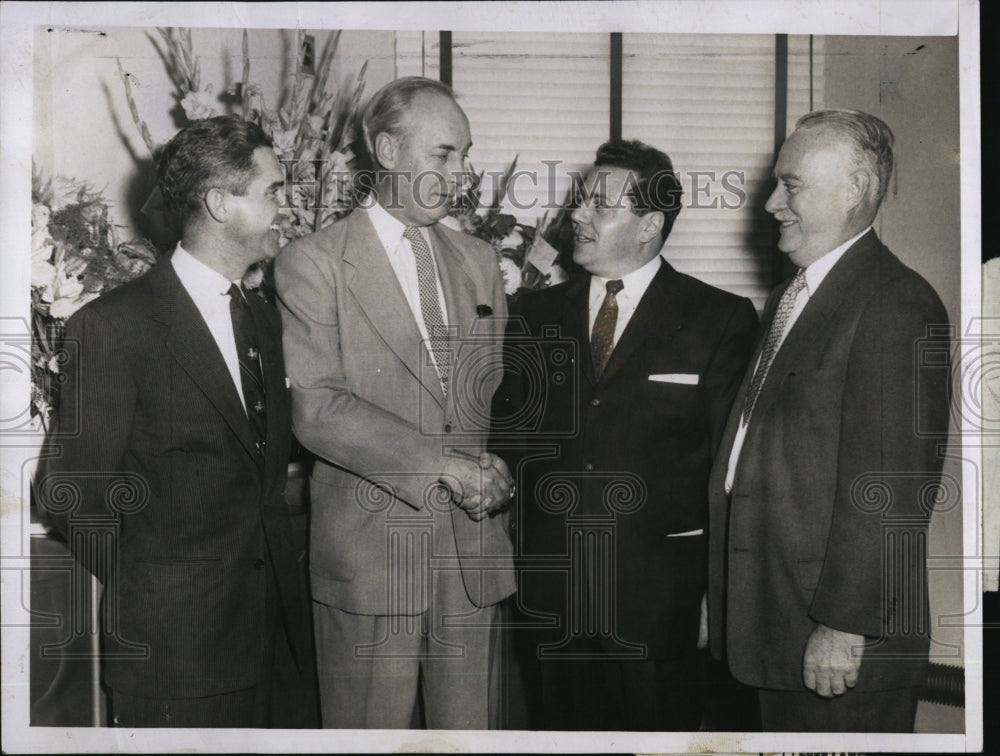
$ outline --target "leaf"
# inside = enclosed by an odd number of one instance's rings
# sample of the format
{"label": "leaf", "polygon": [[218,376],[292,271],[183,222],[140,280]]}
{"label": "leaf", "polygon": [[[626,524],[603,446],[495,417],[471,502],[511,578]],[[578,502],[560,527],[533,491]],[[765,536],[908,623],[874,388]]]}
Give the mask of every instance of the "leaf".
{"label": "leaf", "polygon": [[495,236],[502,238],[508,235],[514,228],[517,222],[515,216],[508,214],[498,214],[495,219],[492,226],[492,230]]}
{"label": "leaf", "polygon": [[311,102],[311,111],[319,107],[321,102],[326,96],[325,92],[332,66],[335,53],[339,44],[341,30],[335,30],[327,39],[316,69],[317,75],[313,87]]}
{"label": "leaf", "polygon": [[123,81],[127,100],[132,118],[151,156],[155,156],[156,150],[148,127],[144,120],[140,117],[136,103],[133,94],[129,76],[124,70],[121,64],[120,59],[116,58],[119,74]]}
{"label": "leaf", "polygon": [[250,64],[248,34],[248,30],[244,27],[242,37],[242,73],[240,95],[242,102],[242,117],[246,120],[248,119],[250,102],[248,90],[249,84]]}
{"label": "leaf", "polygon": [[519,152],[504,172],[499,181],[496,193],[490,207],[491,212],[498,212],[501,204],[506,195],[508,182],[511,176],[514,172],[519,156]]}

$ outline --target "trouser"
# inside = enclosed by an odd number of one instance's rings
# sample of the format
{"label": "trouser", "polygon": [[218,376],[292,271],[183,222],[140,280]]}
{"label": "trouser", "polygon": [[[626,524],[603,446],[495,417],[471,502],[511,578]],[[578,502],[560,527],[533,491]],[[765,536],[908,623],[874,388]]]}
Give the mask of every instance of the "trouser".
{"label": "trouser", "polygon": [[913,732],[918,700],[918,687],[907,687],[893,690],[864,692],[849,690],[842,695],[824,699],[809,690],[791,691],[757,689],[760,706],[762,727],[765,732]]}
{"label": "trouser", "polygon": [[419,727],[418,696],[422,705],[424,724],[428,729],[495,729],[498,724],[499,689],[497,607],[474,608],[455,615],[429,611],[422,614],[389,616],[352,614],[315,601],[313,605],[322,724],[323,728],[370,728],[395,729]]}
{"label": "trouser", "polygon": [[687,653],[674,659],[660,660],[619,660],[603,658],[599,638],[576,638],[572,649],[575,654],[584,655],[589,648],[591,659],[539,659],[543,715],[540,727],[549,730],[589,731],[594,730],[635,731],[697,731],[700,727],[704,705],[705,654],[693,647]]}

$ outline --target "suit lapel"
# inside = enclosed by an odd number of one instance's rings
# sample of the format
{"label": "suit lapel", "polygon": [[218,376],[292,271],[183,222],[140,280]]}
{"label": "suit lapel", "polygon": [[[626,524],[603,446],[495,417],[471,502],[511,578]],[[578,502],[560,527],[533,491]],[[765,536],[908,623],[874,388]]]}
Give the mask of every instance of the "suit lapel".
{"label": "suit lapel", "polygon": [[565,298],[565,306],[561,308],[562,318],[562,337],[574,339],[579,346],[580,373],[590,384],[596,384],[596,379],[593,368],[593,359],[590,345],[589,322],[589,304],[590,276],[582,275],[569,284]]}
{"label": "suit lapel", "polygon": [[815,367],[816,356],[821,354],[835,324],[845,316],[844,300],[857,290],[865,277],[866,261],[879,243],[876,235],[871,231],[851,246],[828,273],[816,293],[812,295],[790,330],[775,356],[756,404],[754,414],[768,406],[779,393],[783,377],[796,370]]}
{"label": "suit lapel", "polygon": [[670,336],[682,327],[681,319],[683,308],[681,301],[681,294],[674,285],[677,275],[673,268],[667,263],[661,260],[661,266],[647,288],[619,340],[612,352],[601,378],[602,383],[609,382],[645,340],[654,334]]}
{"label": "suit lapel", "polygon": [[164,258],[150,275],[150,282],[156,298],[154,305],[154,318],[168,326],[166,345],[173,357],[214,406],[251,456],[257,460],[255,440],[233,380],[216,343],[195,304],[176,275],[168,258]]}
{"label": "suit lapel", "polygon": [[725,496],[725,481],[736,434],[740,426],[743,411],[752,377],[761,355],[766,338],[780,295],[777,291],[773,291],[766,302],[756,344],[732,404],[710,477],[709,489],[719,496]]}
{"label": "suit lapel", "polygon": [[444,404],[443,393],[414,317],[386,253],[366,213],[355,211],[347,219],[349,226],[343,260],[354,268],[354,274],[348,282],[348,288],[374,328],[390,349],[439,404]]}

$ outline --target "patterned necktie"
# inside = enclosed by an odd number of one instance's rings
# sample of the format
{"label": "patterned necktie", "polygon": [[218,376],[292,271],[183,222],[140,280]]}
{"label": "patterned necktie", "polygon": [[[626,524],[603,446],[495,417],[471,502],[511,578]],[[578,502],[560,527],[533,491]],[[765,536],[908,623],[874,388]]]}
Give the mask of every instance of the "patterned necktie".
{"label": "patterned necktie", "polygon": [[806,285],[805,270],[800,269],[783,294],[779,302],[775,315],[768,332],[757,369],[753,377],[747,395],[743,411],[743,425],[747,424],[752,414],[756,402],[771,365],[787,328],[789,319],[795,307],[796,301],[800,292]]}
{"label": "patterned necktie", "polygon": [[618,306],[616,298],[617,293],[623,290],[624,286],[622,280],[608,280],[606,284],[606,294],[595,320],[591,336],[591,346],[595,376],[600,378],[612,353],[614,344],[614,334],[616,329],[618,313]]}
{"label": "patterned necktie", "polygon": [[420,308],[426,330],[430,339],[432,352],[443,391],[447,395],[450,362],[450,354],[446,327],[441,309],[433,259],[430,251],[418,227],[407,226],[403,235],[410,243],[416,262]]}
{"label": "patterned necktie", "polygon": [[232,320],[243,392],[248,417],[258,443],[258,451],[262,453],[264,441],[266,437],[266,416],[265,395],[256,328],[250,307],[240,287],[233,283],[228,291],[230,299],[230,312]]}

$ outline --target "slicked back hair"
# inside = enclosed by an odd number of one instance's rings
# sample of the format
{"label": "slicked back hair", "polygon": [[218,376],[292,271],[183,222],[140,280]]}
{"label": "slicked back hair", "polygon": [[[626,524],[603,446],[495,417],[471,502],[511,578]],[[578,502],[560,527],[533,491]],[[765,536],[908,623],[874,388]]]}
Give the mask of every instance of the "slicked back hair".
{"label": "slicked back hair", "polygon": [[638,140],[609,140],[598,148],[594,164],[594,168],[607,167],[625,169],[632,172],[635,180],[629,183],[627,191],[633,206],[633,212],[640,216],[657,210],[664,215],[664,223],[661,230],[661,242],[666,240],[680,211],[683,192],[679,179],[667,154]]}
{"label": "slicked back hair", "polygon": [[366,108],[363,116],[362,125],[363,138],[373,166],[379,168],[374,142],[378,134],[384,132],[402,137],[402,123],[404,115],[415,98],[422,94],[437,94],[445,96],[454,101],[454,94],[451,88],[442,82],[425,77],[411,76],[397,79],[386,85],[373,96]]}
{"label": "slicked back hair", "polygon": [[851,146],[857,166],[868,170],[877,182],[873,198],[876,207],[880,205],[887,191],[893,168],[893,150],[894,138],[891,130],[882,120],[870,114],[860,111],[844,109],[825,109],[811,112],[801,117],[796,124],[796,128],[829,128],[845,139]]}

